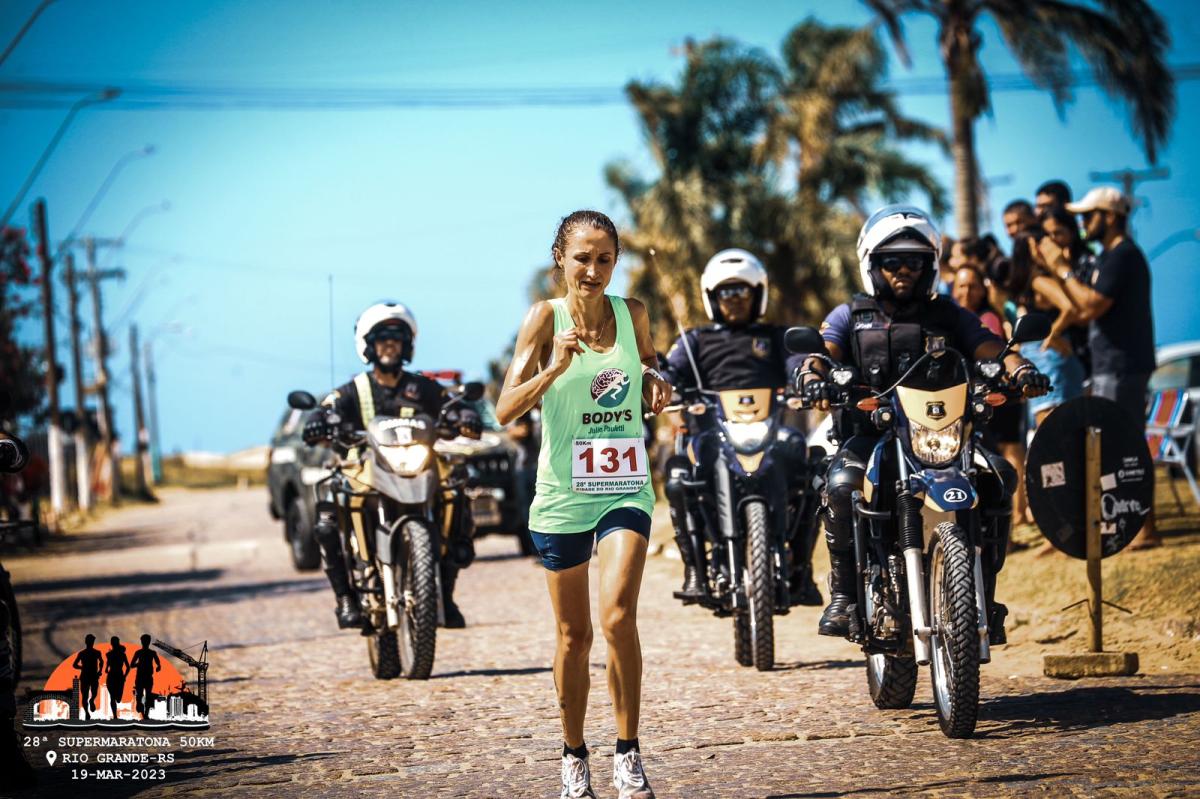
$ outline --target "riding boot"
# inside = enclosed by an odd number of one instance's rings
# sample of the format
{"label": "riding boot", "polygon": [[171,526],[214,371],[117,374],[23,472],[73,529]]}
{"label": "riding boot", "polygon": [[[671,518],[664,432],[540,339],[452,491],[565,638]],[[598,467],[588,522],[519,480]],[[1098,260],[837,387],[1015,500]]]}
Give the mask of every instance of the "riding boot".
{"label": "riding boot", "polygon": [[700,600],[704,595],[691,536],[686,532],[677,532],[675,538],[684,566],[684,575],[682,588],[674,593],[674,597],[681,600],[686,604],[691,604]]}
{"label": "riding boot", "polygon": [[987,606],[990,610],[988,622],[989,645],[1002,645],[1007,643],[1005,622],[1008,612],[1007,606],[995,601],[996,576],[985,573],[984,577],[985,587],[985,597]]}
{"label": "riding boot", "polygon": [[336,598],[336,608],[335,612],[340,629],[359,628],[362,624],[362,615],[358,600],[351,591],[348,578],[343,567],[336,566],[324,569]]}
{"label": "riding boot", "polygon": [[794,569],[789,580],[790,605],[813,606],[820,606],[824,601],[812,577],[812,569],[810,564],[803,564]]}
{"label": "riding boot", "polygon": [[819,622],[818,634],[841,637],[849,635],[849,608],[855,601],[855,562],[852,552],[830,549],[831,570],[830,575],[830,583],[831,601],[825,609]]}
{"label": "riding boot", "polygon": [[441,577],[444,618],[444,627],[450,629],[461,629],[466,627],[465,618],[454,601],[453,594],[459,569],[446,561],[442,561],[439,566]]}

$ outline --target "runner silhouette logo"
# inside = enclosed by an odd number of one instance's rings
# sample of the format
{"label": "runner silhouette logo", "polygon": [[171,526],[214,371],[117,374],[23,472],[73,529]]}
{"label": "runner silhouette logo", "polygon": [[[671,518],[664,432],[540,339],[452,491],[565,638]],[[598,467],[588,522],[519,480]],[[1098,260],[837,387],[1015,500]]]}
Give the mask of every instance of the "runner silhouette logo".
{"label": "runner silhouette logo", "polygon": [[603,408],[617,408],[625,399],[629,390],[630,381],[629,377],[623,370],[615,368],[609,368],[598,373],[592,382],[590,387],[591,397]]}

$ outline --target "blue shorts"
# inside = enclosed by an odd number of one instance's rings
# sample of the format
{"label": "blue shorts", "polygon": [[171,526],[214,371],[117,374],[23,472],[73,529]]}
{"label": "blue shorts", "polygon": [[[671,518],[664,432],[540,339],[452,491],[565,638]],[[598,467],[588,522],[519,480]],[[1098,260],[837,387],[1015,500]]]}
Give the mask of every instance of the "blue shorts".
{"label": "blue shorts", "polygon": [[1034,414],[1057,406],[1082,394],[1085,374],[1082,364],[1075,355],[1065,356],[1053,349],[1041,350],[1041,341],[1022,346],[1020,354],[1029,361],[1053,382],[1052,389],[1048,394],[1025,400],[1032,423]]}
{"label": "blue shorts", "polygon": [[545,568],[554,571],[560,571],[574,567],[590,560],[594,545],[610,533],[623,529],[633,530],[649,540],[651,525],[651,516],[639,509],[626,507],[612,510],[603,515],[593,530],[575,533],[541,533],[530,530],[530,535]]}

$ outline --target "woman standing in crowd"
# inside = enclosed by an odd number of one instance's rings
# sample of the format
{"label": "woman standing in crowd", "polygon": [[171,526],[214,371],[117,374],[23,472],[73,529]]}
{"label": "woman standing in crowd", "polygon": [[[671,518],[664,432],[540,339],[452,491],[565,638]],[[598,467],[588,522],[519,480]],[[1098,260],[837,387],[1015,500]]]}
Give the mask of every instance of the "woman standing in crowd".
{"label": "woman standing in crowd", "polygon": [[1045,266],[1038,242],[1038,237],[1032,234],[1018,234],[1013,241],[1012,263],[1015,274],[1029,275],[1026,285],[1015,293],[1021,314],[1036,310],[1052,318],[1050,334],[1042,341],[1023,345],[1021,353],[1052,381],[1052,387],[1048,394],[1028,400],[1028,405],[1034,426],[1040,425],[1053,409],[1064,402],[1082,394],[1084,371],[1071,342],[1067,337],[1067,331],[1078,322],[1077,308],[1057,281],[1044,272]]}
{"label": "woman standing in crowd", "polygon": [[642,425],[643,400],[655,414],[666,405],[672,389],[652,367],[657,363],[646,308],[638,301],[605,294],[619,254],[618,234],[609,217],[594,211],[576,211],[562,220],[552,246],[557,281],[566,288],[566,296],[534,304],[523,321],[497,406],[497,419],[505,425],[542,403],[542,433],[535,492],[529,519],[530,534],[542,560],[558,629],[554,673],[563,730],[562,797],[594,797],[583,730],[589,689],[589,655],[592,639],[587,568],[594,545],[598,549],[600,620],[608,646],[607,676],[617,727],[613,782],[621,799],[654,799],[640,756],[638,736],[642,663],[636,613],[655,497],[650,481]]}

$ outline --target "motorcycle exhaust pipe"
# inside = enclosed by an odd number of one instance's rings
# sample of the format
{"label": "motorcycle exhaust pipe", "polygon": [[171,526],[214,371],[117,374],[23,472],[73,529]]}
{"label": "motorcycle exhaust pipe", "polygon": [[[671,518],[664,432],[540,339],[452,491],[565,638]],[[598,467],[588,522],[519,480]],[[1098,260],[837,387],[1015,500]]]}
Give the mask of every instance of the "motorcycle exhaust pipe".
{"label": "motorcycle exhaust pipe", "polygon": [[931,633],[929,624],[922,551],[918,546],[904,549],[907,585],[910,603],[910,612],[913,630],[914,655],[918,665],[924,666],[930,664],[931,654],[929,641]]}
{"label": "motorcycle exhaust pipe", "polygon": [[976,545],[974,563],[974,577],[978,619],[978,630],[980,641],[980,663],[990,663],[990,652],[989,631],[986,596],[982,567],[982,548]]}

